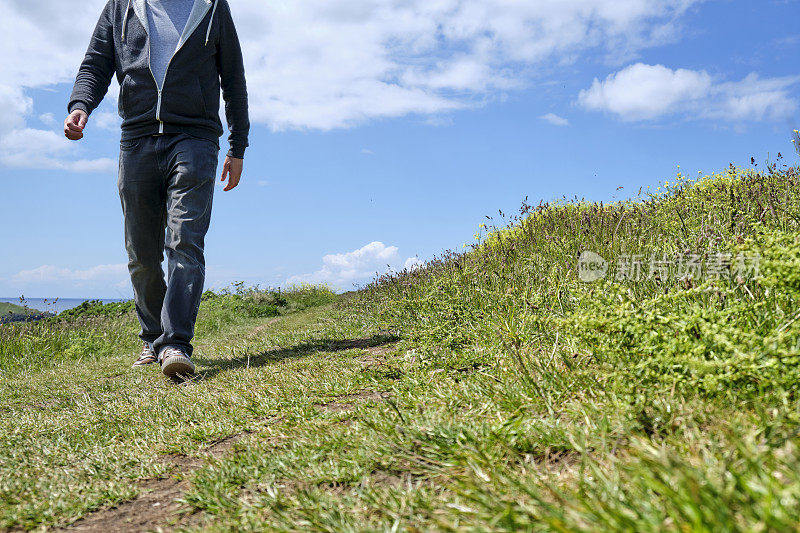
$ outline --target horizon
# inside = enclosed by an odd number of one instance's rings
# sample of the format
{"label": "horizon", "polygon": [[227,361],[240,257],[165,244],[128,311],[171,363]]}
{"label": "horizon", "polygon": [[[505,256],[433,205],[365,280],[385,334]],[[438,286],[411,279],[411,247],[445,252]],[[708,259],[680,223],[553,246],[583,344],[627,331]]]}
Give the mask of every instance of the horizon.
{"label": "horizon", "polygon": [[[117,298],[95,297],[55,297],[51,298],[47,297],[28,297],[24,297],[24,301],[33,300],[54,300],[98,300],[127,300],[131,298]],[[0,296],[0,301],[13,300],[19,301],[21,297],[4,297]]]}

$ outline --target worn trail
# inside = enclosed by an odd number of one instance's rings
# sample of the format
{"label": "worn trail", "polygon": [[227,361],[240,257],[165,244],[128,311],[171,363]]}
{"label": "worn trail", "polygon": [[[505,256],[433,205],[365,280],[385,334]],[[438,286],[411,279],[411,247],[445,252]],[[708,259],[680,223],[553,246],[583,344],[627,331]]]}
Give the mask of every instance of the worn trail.
{"label": "worn trail", "polygon": [[[58,531],[67,532],[91,532],[104,533],[110,531],[123,532],[166,531],[191,525],[199,520],[199,514],[180,500],[189,487],[192,474],[206,464],[209,459],[219,459],[230,453],[236,444],[266,428],[280,424],[283,417],[274,417],[264,420],[261,427],[232,435],[206,446],[198,456],[168,455],[162,459],[171,467],[169,477],[142,480],[139,484],[140,494],[135,498],[112,507],[95,512]],[[382,391],[363,390],[354,393],[336,396],[327,402],[314,405],[319,411],[344,412],[355,410],[359,405],[369,402],[383,401],[391,396],[390,392]],[[388,350],[386,345],[371,346],[371,338],[348,341],[346,348],[361,348],[365,351],[364,364],[373,364],[376,359],[386,354]]]}

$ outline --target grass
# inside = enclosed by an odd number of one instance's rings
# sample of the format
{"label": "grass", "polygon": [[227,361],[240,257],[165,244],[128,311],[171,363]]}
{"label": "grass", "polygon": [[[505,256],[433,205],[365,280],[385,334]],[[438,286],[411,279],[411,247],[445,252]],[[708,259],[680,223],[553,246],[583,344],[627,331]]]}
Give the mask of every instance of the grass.
{"label": "grass", "polygon": [[126,314],[134,309],[134,303],[132,300],[119,302],[113,302],[105,304],[100,300],[86,300],[77,306],[60,312],[58,318],[62,321],[71,319],[93,317],[117,317]]}
{"label": "grass", "polygon": [[6,302],[0,302],[0,315],[15,314],[25,315],[26,314],[37,313],[40,311],[37,310]]}
{"label": "grass", "polygon": [[[659,193],[608,206],[567,200],[523,208],[518,216],[483,229],[469,251],[437,258],[418,269],[385,276],[358,293],[337,297],[324,289],[306,287],[280,294],[242,287],[204,297],[197,328],[197,379],[177,386],[150,369],[129,369],[136,347],[132,312],[21,325],[0,340],[0,437],[0,528],[33,529],[67,525],[84,516],[114,516],[109,508],[164,488],[151,480],[180,480],[170,512],[147,511],[158,520],[150,529],[322,531],[441,530],[445,531],[592,530],[647,531],[796,531],[800,507],[800,407],[796,393],[800,363],[800,259],[798,170],[773,167],[761,172],[734,169],[693,182],[681,176]],[[665,272],[635,280],[579,281],[579,254],[596,251],[614,266],[628,254],[684,259],[696,253],[704,263],[719,253],[759,258],[759,272],[745,269],[733,276],[681,278]]]}

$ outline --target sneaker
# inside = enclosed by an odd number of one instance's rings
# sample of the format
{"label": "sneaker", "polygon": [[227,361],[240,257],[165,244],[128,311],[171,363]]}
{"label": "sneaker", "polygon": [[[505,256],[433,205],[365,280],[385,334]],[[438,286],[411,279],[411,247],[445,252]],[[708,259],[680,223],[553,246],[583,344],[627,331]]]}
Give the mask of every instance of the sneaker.
{"label": "sneaker", "polygon": [[195,373],[195,367],[190,358],[182,349],[173,346],[169,346],[160,351],[160,363],[163,374],[169,377],[173,378],[177,376],[187,376]]}
{"label": "sneaker", "polygon": [[157,357],[154,349],[152,343],[144,342],[143,344],[142,351],[138,359],[134,363],[132,367],[136,367],[148,365],[157,362]]}

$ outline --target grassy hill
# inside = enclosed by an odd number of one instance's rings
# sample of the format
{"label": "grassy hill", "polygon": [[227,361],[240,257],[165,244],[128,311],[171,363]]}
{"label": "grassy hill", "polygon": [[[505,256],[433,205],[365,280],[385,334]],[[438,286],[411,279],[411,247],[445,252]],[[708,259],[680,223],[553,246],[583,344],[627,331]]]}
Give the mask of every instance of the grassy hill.
{"label": "grassy hill", "polygon": [[34,313],[39,313],[39,311],[35,309],[28,308],[15,304],[4,302],[0,302],[0,315],[15,314],[19,314],[21,315]]}
{"label": "grassy hill", "polygon": [[[243,289],[203,298],[197,329],[198,377],[181,385],[167,381],[154,368],[133,370],[137,325],[131,310],[120,309],[0,328],[0,528],[30,529],[73,524],[83,530],[183,529],[308,531],[441,530],[494,531],[542,530],[711,531],[794,531],[800,511],[800,405],[796,391],[800,374],[800,174],[796,169],[730,170],[696,181],[681,176],[652,195],[609,205],[565,200],[523,208],[517,216],[481,229],[469,251],[444,255],[415,270],[385,276],[358,293],[337,297],[323,289],[307,287],[285,293]],[[588,283],[587,272],[606,276]]]}

